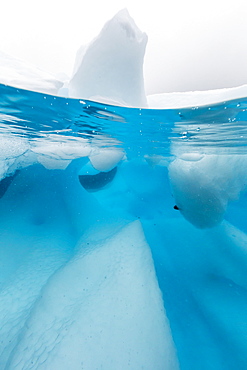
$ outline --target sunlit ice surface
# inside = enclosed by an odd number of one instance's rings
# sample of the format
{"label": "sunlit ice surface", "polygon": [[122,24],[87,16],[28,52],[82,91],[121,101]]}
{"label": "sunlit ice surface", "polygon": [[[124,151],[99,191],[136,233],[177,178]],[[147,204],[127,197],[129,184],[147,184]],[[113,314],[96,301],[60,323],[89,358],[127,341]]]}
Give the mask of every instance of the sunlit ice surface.
{"label": "sunlit ice surface", "polygon": [[247,295],[246,291],[247,233],[246,211],[247,207],[247,99],[243,98],[206,106],[177,109],[140,109],[109,105],[87,100],[64,98],[0,85],[1,94],[0,109],[1,128],[0,145],[0,254],[0,369],[106,369],[162,369],[247,369]]}

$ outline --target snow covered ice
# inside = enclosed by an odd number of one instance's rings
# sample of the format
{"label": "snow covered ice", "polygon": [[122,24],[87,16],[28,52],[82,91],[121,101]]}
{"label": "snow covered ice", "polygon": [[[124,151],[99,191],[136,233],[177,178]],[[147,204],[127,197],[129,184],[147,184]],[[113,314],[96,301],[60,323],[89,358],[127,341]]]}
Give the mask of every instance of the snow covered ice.
{"label": "snow covered ice", "polygon": [[41,70],[21,60],[12,57],[0,51],[0,79],[1,83],[17,87],[34,91],[42,92],[46,93],[57,94],[58,90],[62,87],[63,83],[48,73]]}
{"label": "snow covered ice", "polygon": [[146,98],[144,89],[143,72],[143,61],[147,40],[147,35],[139,30],[125,9],[115,15],[115,17],[106,23],[99,36],[86,47],[78,52],[74,74],[69,84],[69,96],[79,98],[90,99],[99,101],[116,103],[124,105],[136,106],[141,107],[146,106]]}
{"label": "snow covered ice", "polygon": [[137,26],[126,10],[122,10],[105,25],[99,35],[87,46],[79,50],[73,74],[66,85],[46,73],[1,53],[0,202],[0,369],[11,370],[80,370],[118,370],[122,369],[183,370],[199,369],[212,370],[247,369],[246,287],[247,235],[246,211],[247,207],[247,130],[247,86],[214,91],[161,94],[146,97],[144,92],[143,63],[147,37]]}

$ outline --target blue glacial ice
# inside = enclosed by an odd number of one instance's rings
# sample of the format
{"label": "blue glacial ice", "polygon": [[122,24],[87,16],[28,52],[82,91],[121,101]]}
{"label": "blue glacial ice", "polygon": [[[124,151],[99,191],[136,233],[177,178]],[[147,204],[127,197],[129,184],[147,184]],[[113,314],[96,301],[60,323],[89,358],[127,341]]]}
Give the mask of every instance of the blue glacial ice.
{"label": "blue glacial ice", "polygon": [[0,153],[0,369],[11,370],[97,370],[143,369],[150,370],[227,370],[247,368],[247,224],[246,220],[247,190],[247,87],[204,92],[163,94],[145,97],[142,66],[147,39],[124,9],[107,23],[98,37],[78,53],[73,76],[66,87],[61,90],[62,83],[41,71],[1,54]]}

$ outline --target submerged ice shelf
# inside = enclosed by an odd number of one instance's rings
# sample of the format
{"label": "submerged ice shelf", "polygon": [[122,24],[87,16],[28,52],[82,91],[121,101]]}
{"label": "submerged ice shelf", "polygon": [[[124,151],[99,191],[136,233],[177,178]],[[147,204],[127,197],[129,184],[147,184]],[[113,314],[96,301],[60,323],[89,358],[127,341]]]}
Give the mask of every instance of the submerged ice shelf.
{"label": "submerged ice shelf", "polygon": [[246,221],[247,199],[247,87],[209,92],[199,92],[145,97],[142,66],[147,39],[124,9],[107,23],[98,37],[78,54],[73,76],[67,86],[61,90],[59,81],[2,55],[3,66],[9,64],[3,83],[14,86],[0,85],[1,100],[0,105],[0,314],[0,368],[7,370],[96,370],[144,369],[149,370],[218,370],[247,369],[247,326],[246,321],[247,299],[247,225]]}
{"label": "submerged ice shelf", "polygon": [[[203,134],[198,131],[198,140],[191,146],[190,139],[177,136],[176,125],[188,124],[188,116],[193,122],[196,117],[203,122],[209,111],[204,108],[176,110],[133,109],[53,96],[2,86],[1,110],[2,114],[0,203],[1,267],[0,292],[1,298],[0,367],[4,369],[66,369],[71,365],[78,370],[83,362],[85,369],[103,368],[185,369],[197,368],[216,369],[246,368],[246,268],[247,228],[245,217],[247,204],[246,189],[246,154],[241,142],[231,145],[223,139],[221,149],[202,140]],[[245,100],[225,102],[226,106],[238,117],[238,126],[244,126]],[[221,104],[213,106],[218,118],[225,119],[225,110]],[[153,134],[157,129],[160,140]],[[180,211],[174,210],[175,203]]]}

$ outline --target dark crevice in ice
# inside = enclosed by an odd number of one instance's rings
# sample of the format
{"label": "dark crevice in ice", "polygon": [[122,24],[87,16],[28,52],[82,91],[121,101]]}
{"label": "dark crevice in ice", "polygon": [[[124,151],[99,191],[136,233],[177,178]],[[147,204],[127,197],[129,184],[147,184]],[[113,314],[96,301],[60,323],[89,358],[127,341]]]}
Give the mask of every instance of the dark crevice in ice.
{"label": "dark crevice in ice", "polygon": [[116,167],[111,170],[107,172],[101,172],[97,174],[93,175],[79,175],[79,180],[82,186],[88,191],[96,191],[104,187],[113,180],[117,172],[117,167]]}
{"label": "dark crevice in ice", "polygon": [[19,172],[20,171],[16,171],[14,174],[6,177],[0,181],[0,198],[2,198],[8,189],[13,180]]}

